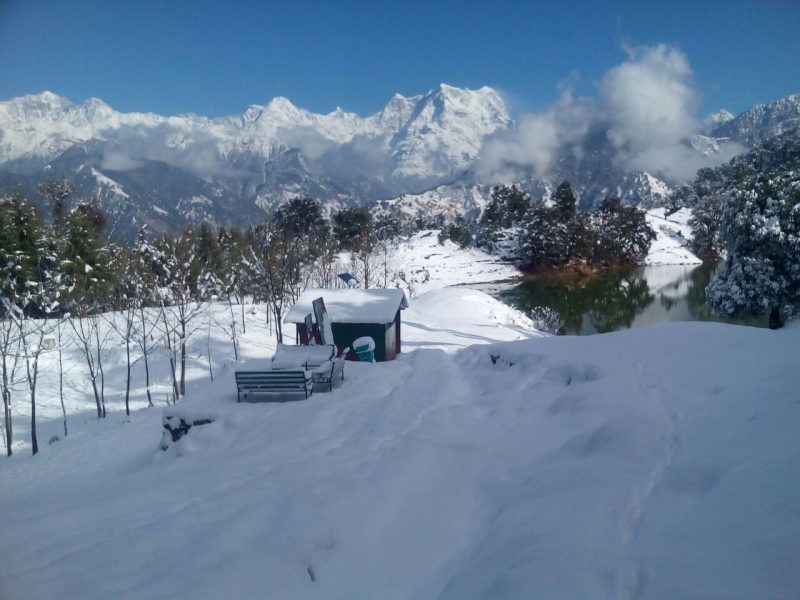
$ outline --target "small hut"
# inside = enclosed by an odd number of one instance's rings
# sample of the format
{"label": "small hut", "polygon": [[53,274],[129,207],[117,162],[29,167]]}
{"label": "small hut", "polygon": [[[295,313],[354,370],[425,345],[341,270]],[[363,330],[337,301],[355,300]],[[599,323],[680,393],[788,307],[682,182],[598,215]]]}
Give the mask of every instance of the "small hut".
{"label": "small hut", "polygon": [[[397,289],[312,289],[303,293],[296,303],[285,316],[284,322],[296,324],[299,343],[306,344],[317,329],[309,331],[305,316],[314,313],[313,301],[321,297],[330,319],[332,332],[338,352],[347,347],[352,348],[353,341],[363,336],[370,336],[375,342],[375,361],[393,360],[401,350],[401,310],[409,306],[403,290]],[[347,358],[355,359],[355,354],[351,351]],[[316,342],[320,341],[316,332]]]}

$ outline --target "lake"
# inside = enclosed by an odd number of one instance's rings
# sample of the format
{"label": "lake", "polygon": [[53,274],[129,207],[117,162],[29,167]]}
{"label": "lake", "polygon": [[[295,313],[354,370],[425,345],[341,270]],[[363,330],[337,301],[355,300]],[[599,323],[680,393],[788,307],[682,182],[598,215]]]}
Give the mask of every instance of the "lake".
{"label": "lake", "polygon": [[[589,335],[668,321],[724,321],[709,313],[705,305],[705,288],[718,267],[717,263],[708,263],[698,266],[690,265],[645,267],[629,271],[595,276],[561,276],[528,280],[512,287],[494,292],[496,297],[528,314],[537,306],[546,306],[557,310],[561,318],[561,334]],[[745,320],[723,320],[729,322],[767,327],[767,316]]]}

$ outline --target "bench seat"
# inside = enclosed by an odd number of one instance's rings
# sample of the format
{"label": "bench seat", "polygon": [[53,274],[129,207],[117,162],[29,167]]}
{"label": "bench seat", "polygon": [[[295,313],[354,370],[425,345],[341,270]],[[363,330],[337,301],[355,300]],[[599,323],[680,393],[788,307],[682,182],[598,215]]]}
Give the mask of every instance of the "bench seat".
{"label": "bench seat", "polygon": [[300,369],[287,369],[283,370],[253,371],[235,371],[238,397],[239,402],[251,395],[275,396],[275,400],[279,400],[281,396],[296,393],[302,393],[306,399],[313,393],[313,384],[310,372]]}

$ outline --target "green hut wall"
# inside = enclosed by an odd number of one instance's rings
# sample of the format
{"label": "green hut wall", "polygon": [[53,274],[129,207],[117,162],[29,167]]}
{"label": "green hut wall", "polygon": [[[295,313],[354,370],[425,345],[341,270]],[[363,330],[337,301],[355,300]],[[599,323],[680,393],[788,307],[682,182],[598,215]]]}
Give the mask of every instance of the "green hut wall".
{"label": "green hut wall", "polygon": [[[339,352],[348,347],[352,348],[347,357],[352,360],[356,359],[356,355],[352,350],[354,340],[364,336],[370,336],[375,342],[375,361],[393,360],[401,350],[400,311],[398,310],[393,322],[384,324],[342,323],[332,322],[332,331]],[[308,343],[309,337],[304,324],[297,324],[298,341],[302,344]]]}

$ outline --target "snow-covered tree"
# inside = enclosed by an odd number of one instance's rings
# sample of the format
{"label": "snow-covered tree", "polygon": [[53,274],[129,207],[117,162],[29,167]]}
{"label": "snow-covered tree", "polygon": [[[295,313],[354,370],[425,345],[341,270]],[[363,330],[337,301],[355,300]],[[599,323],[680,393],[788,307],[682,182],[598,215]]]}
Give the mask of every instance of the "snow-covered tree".
{"label": "snow-covered tree", "polygon": [[718,234],[722,216],[723,200],[718,194],[709,194],[698,200],[692,209],[692,216],[688,223],[692,230],[693,236],[691,244],[692,250],[699,256],[706,258],[714,258],[720,255],[722,248]]}
{"label": "snow-covered tree", "polygon": [[64,178],[59,179],[51,179],[41,182],[37,187],[38,193],[47,200],[50,206],[53,229],[58,237],[63,233],[68,212],[67,199],[74,191],[74,185],[71,180]]}
{"label": "snow-covered tree", "polygon": [[[569,210],[567,200],[562,200],[562,204],[549,207],[540,202],[530,208],[523,219],[518,240],[519,253],[522,268],[529,270],[546,269],[580,265],[586,261],[591,245],[591,229],[588,215],[582,211]],[[565,199],[571,195],[567,182],[559,187]]]}
{"label": "snow-covered tree", "polygon": [[0,391],[2,398],[4,417],[4,443],[8,457],[13,454],[13,426],[12,403],[12,391],[18,371],[19,341],[19,332],[11,318],[5,313],[5,309],[0,306],[0,377]]}
{"label": "snow-covered tree", "polygon": [[623,206],[618,198],[612,196],[602,201],[596,212],[591,216],[592,238],[593,245],[589,257],[590,262],[610,266],[636,266],[642,264],[656,235],[647,223],[644,211],[632,206]]}
{"label": "snow-covered tree", "polygon": [[[137,324],[137,328],[134,333],[134,339],[139,348],[145,372],[145,378],[146,392],[149,406],[153,407],[150,376],[150,357],[154,350],[154,346],[151,342],[158,325],[162,321],[160,298],[157,285],[157,277],[159,273],[159,262],[160,252],[147,240],[146,226],[142,226],[138,233],[133,252],[136,267],[131,271],[131,291],[135,295],[139,318]],[[158,311],[146,309],[149,307],[157,307]]]}
{"label": "snow-covered tree", "polygon": [[[708,306],[717,313],[732,316],[742,314],[770,314],[770,327],[782,326],[780,311],[784,305],[796,302],[800,296],[800,170],[785,171],[768,171],[742,181],[726,196],[720,229],[720,238],[727,253],[726,261],[707,288]],[[800,153],[800,145],[792,145],[786,150]]]}
{"label": "snow-covered tree", "polygon": [[132,347],[134,346],[137,328],[137,320],[140,310],[141,295],[139,290],[141,277],[135,255],[124,248],[118,248],[112,254],[111,266],[116,275],[113,291],[113,305],[116,310],[105,315],[109,325],[124,345],[126,354],[125,414],[130,416],[130,403],[131,373],[134,360],[132,356]]}
{"label": "snow-covered tree", "polygon": [[446,240],[450,240],[456,244],[462,249],[471,246],[473,241],[473,236],[466,222],[463,217],[457,217],[453,222],[446,225],[441,231],[439,235],[439,242],[442,243]]}
{"label": "snow-covered tree", "polygon": [[562,264],[565,256],[564,248],[565,244],[566,232],[565,226],[554,218],[554,211],[540,203],[530,209],[526,215],[518,240],[522,268],[528,270],[536,270],[542,268],[548,268]]}
{"label": "snow-covered tree", "polygon": [[[43,349],[42,341],[50,326],[46,320],[33,318],[47,316],[55,304],[55,288],[50,280],[53,275],[51,268],[52,257],[44,224],[37,213],[21,194],[17,193],[0,199],[0,261],[2,265],[0,288],[0,317],[2,324],[0,347],[2,354],[3,380],[2,384],[7,450],[10,455],[13,432],[11,413],[11,386],[18,359],[23,361],[30,396],[31,440],[34,454],[38,452],[36,421],[36,394],[38,379],[39,358]],[[15,352],[13,359],[9,352]]]}
{"label": "snow-covered tree", "polygon": [[577,208],[576,204],[577,200],[572,189],[570,181],[563,181],[557,188],[553,198],[554,206],[559,216],[560,222],[568,222],[574,218],[576,214]]}
{"label": "snow-covered tree", "polygon": [[501,230],[510,228],[522,221],[531,205],[531,196],[515,185],[508,186],[504,185],[499,185],[492,188],[490,200],[483,212],[477,224],[478,232],[476,238],[476,242],[478,246],[494,249],[498,240],[498,234]]}
{"label": "snow-covered tree", "polygon": [[300,246],[286,235],[273,224],[268,222],[258,227],[256,231],[258,238],[257,248],[253,249],[253,265],[256,269],[258,285],[265,291],[265,296],[276,327],[276,336],[279,343],[283,342],[282,321],[286,309],[299,295],[302,276]]}
{"label": "snow-covered tree", "polygon": [[[174,392],[176,400],[185,394],[186,350],[188,340],[199,327],[197,319],[205,307],[204,301],[208,299],[207,289],[202,287],[206,282],[200,277],[202,269],[197,258],[194,236],[190,229],[177,238],[162,238],[158,245],[157,262],[157,283],[159,303],[163,310],[162,321],[165,345],[170,357]],[[180,363],[180,377],[176,374],[178,359]]]}

